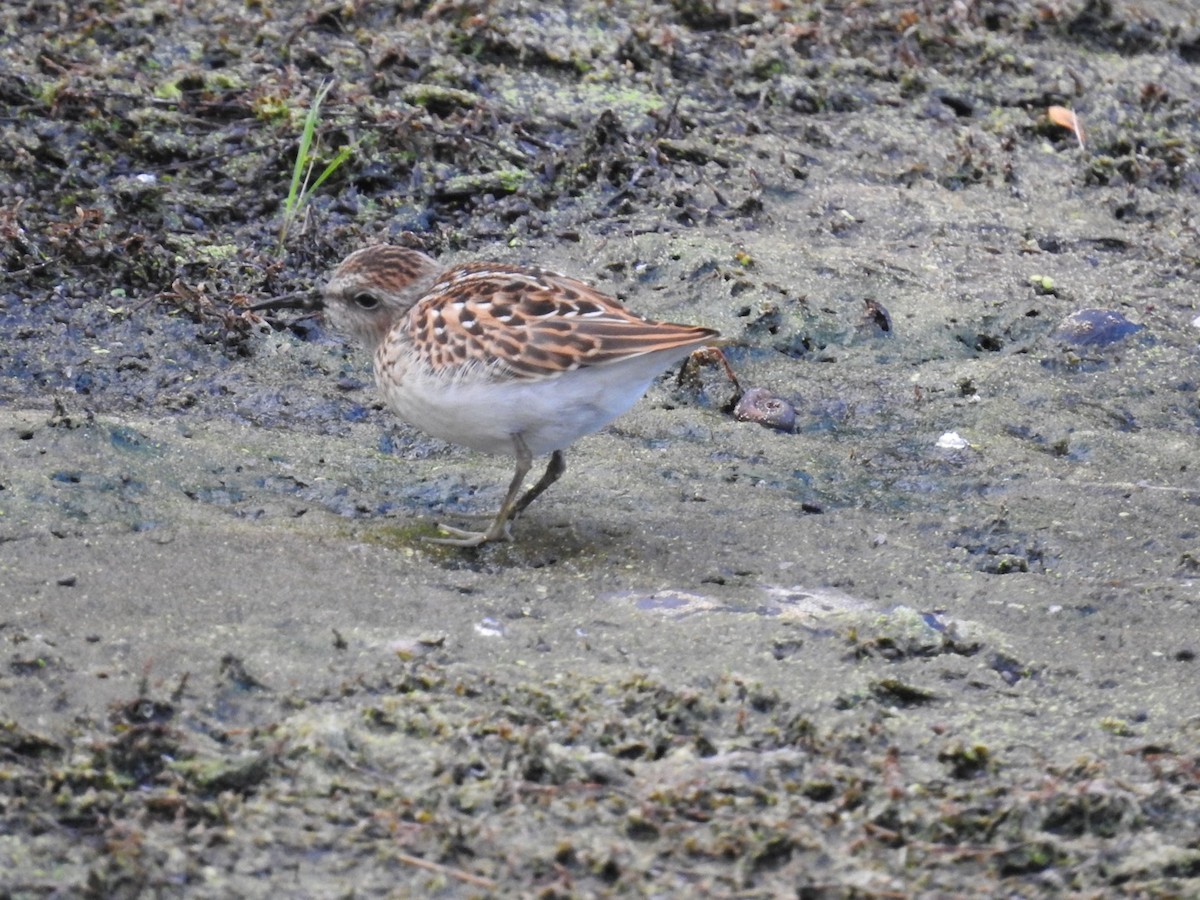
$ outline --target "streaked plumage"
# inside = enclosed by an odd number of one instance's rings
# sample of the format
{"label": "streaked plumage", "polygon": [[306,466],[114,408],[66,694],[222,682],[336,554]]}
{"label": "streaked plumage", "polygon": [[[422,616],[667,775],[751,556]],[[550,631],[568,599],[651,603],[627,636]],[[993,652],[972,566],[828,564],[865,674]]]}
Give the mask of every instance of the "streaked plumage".
{"label": "streaked plumage", "polygon": [[[718,336],[715,330],[644,319],[624,308],[618,301],[573,278],[542,269],[495,263],[473,263],[444,270],[433,259],[413,249],[382,245],[359,250],[342,261],[325,288],[324,305],[334,327],[355,334],[374,354],[375,380],[389,407],[401,418],[433,436],[485,452],[513,455],[517,462],[516,473],[500,511],[488,532],[475,533],[442,527],[454,537],[441,542],[467,546],[511,538],[509,522],[564,472],[566,447],[629,409],[662,370]],[[534,456],[552,453],[545,475],[524,496],[519,493]]]}

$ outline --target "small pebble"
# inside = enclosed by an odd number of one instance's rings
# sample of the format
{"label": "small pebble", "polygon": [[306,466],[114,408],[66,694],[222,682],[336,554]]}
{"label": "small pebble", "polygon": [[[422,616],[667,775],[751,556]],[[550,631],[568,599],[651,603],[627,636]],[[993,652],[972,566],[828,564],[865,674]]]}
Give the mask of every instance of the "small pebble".
{"label": "small pebble", "polygon": [[1074,346],[1102,346],[1117,342],[1134,333],[1143,329],[1143,326],[1131,322],[1121,314],[1112,310],[1092,308],[1080,310],[1064,318],[1051,334],[1051,339]]}
{"label": "small pebble", "polygon": [[475,624],[474,629],[477,634],[484,637],[503,637],[506,633],[504,626],[497,620],[491,617],[486,617],[479,622]]}
{"label": "small pebble", "polygon": [[764,426],[791,432],[795,423],[795,411],[793,405],[765,388],[750,388],[743,395],[735,407],[734,416],[737,420],[756,422]]}
{"label": "small pebble", "polygon": [[951,450],[961,450],[969,448],[970,444],[956,432],[951,431],[945,433],[939,437],[935,446],[940,449]]}
{"label": "small pebble", "polygon": [[892,331],[892,318],[886,308],[876,300],[868,298],[864,300],[865,308],[859,326],[859,330],[873,333],[879,335],[890,335]]}

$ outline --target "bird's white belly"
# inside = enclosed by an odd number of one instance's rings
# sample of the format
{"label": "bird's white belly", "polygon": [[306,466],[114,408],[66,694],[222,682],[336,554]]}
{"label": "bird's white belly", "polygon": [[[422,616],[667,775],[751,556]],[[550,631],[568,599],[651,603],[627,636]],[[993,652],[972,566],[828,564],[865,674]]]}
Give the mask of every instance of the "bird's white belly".
{"label": "bird's white belly", "polygon": [[389,408],[403,420],[433,436],[483,452],[514,455],[514,435],[519,435],[534,456],[565,448],[580,437],[598,430],[633,406],[660,371],[689,352],[689,348],[645,355],[610,366],[586,367],[537,381],[447,381],[430,379],[423,373],[409,370],[402,379],[378,378],[379,388]]}

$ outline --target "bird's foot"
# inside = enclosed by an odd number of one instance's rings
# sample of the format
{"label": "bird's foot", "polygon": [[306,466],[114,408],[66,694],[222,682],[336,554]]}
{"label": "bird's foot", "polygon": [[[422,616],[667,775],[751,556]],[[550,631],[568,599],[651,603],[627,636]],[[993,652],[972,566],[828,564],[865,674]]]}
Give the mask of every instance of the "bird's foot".
{"label": "bird's foot", "polygon": [[479,532],[455,528],[441,523],[436,524],[439,530],[448,537],[427,537],[422,539],[426,542],[445,546],[468,547],[477,547],[487,543],[513,540],[509,521],[497,522],[486,532]]}

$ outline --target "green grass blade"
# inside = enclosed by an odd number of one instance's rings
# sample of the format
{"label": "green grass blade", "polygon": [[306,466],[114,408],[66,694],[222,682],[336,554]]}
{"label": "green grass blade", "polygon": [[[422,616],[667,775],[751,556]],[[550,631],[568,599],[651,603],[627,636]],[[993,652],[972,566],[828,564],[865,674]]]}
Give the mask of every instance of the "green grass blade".
{"label": "green grass blade", "polygon": [[[312,164],[311,155],[316,127],[322,104],[335,83],[330,81],[322,85],[313,98],[305,118],[294,165],[290,188],[284,204],[284,217],[280,238],[281,246],[289,227],[304,199],[312,192],[307,186],[307,172],[311,172]],[[318,180],[318,184],[328,176],[323,173],[323,177]],[[344,159],[338,162],[339,166]]]}
{"label": "green grass blade", "polygon": [[352,155],[354,149],[354,145],[346,145],[339,149],[337,154],[324,169],[314,182],[306,190],[306,197],[315,192],[325,180],[329,177]]}

